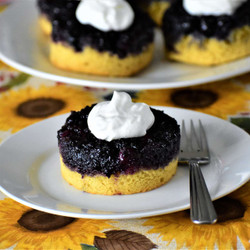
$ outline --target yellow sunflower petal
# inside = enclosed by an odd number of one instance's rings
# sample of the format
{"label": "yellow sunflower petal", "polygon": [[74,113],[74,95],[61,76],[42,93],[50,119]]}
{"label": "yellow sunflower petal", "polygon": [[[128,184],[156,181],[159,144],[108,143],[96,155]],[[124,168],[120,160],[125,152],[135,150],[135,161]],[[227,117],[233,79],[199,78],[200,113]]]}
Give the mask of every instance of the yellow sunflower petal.
{"label": "yellow sunflower petal", "polygon": [[92,94],[81,89],[81,88],[64,85],[60,85],[58,86],[42,86],[38,89],[30,87],[23,88],[18,90],[11,90],[5,93],[0,96],[0,101],[1,105],[0,110],[0,129],[6,131],[10,129],[15,132],[27,126],[44,119],[45,118],[29,118],[21,116],[17,113],[17,107],[21,104],[29,100],[40,98],[51,98],[58,99],[64,102],[65,106],[61,109],[49,117],[69,112],[73,110],[79,110],[87,105],[93,104],[97,100]]}
{"label": "yellow sunflower petal", "polygon": [[21,226],[17,222],[24,213],[31,209],[10,199],[6,198],[5,200],[0,200],[0,249],[10,247],[16,245],[15,249],[27,249],[31,250],[46,249],[81,249],[81,243],[92,245],[94,241],[94,236],[105,237],[103,231],[114,228],[109,224],[107,220],[83,219],[77,219],[67,226],[51,231],[45,232],[35,231],[31,231]]}
{"label": "yellow sunflower petal", "polygon": [[[17,70],[8,65],[4,63],[0,60],[0,69],[3,69],[1,68],[6,69],[12,71],[19,72]],[[1,11],[1,5],[0,7],[0,13]]]}
{"label": "yellow sunflower petal", "polygon": [[0,13],[7,7],[5,6],[0,6]]}

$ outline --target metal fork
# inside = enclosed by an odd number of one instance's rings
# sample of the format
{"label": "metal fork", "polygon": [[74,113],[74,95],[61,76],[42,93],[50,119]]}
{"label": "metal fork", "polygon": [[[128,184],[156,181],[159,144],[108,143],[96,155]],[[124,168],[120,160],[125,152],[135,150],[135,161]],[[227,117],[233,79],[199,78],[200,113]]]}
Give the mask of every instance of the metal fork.
{"label": "metal fork", "polygon": [[200,167],[200,165],[210,164],[210,156],[209,149],[205,132],[204,127],[199,119],[199,130],[198,134],[195,130],[193,120],[190,121],[191,132],[189,137],[187,134],[184,119],[182,123],[181,142],[179,158],[179,165],[188,165],[190,174],[189,178],[190,180],[190,216],[192,221],[197,224],[214,224],[217,220],[217,215],[215,210],[209,193],[203,176]]}

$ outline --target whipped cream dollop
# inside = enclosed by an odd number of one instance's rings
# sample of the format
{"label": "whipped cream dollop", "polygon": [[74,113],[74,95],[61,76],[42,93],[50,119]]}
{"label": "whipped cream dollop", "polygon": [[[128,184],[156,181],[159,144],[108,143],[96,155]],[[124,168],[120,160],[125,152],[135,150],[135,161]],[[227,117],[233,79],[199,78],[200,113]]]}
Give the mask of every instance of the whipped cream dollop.
{"label": "whipped cream dollop", "polygon": [[102,140],[111,141],[115,139],[128,138],[144,136],[146,132],[153,124],[155,119],[153,114],[148,105],[144,103],[133,103],[130,96],[124,92],[116,92],[115,90],[111,101],[102,102],[95,105],[89,114],[87,122],[90,130],[94,136]]}
{"label": "whipped cream dollop", "polygon": [[194,15],[216,15],[214,16],[223,15],[232,15],[238,7],[248,0],[183,0],[183,6],[184,8],[189,14]]}
{"label": "whipped cream dollop", "polygon": [[134,12],[132,8],[129,3],[124,0],[82,0],[78,6],[76,10],[76,17],[80,23],[84,24],[88,24],[102,31],[121,31],[127,29],[133,23],[134,17]]}

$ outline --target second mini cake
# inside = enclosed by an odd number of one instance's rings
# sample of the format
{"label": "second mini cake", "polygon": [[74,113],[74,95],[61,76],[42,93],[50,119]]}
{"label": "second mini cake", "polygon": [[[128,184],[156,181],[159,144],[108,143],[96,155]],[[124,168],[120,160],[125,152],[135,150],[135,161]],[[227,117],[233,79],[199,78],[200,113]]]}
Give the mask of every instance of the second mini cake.
{"label": "second mini cake", "polygon": [[115,92],[111,101],[99,103],[90,107],[87,107],[78,112],[72,112],[66,121],[65,125],[58,131],[58,142],[61,159],[61,172],[65,180],[76,188],[90,193],[107,195],[124,194],[130,194],[149,191],[161,186],[170,180],[176,172],[180,142],[180,129],[175,119],[158,110],[150,108],[145,104],[141,103],[133,103],[129,95],[125,93]]}
{"label": "second mini cake", "polygon": [[167,58],[183,62],[201,65],[216,65],[232,61],[250,55],[250,0],[175,0],[170,7],[164,14],[162,27],[165,39],[166,51]]}
{"label": "second mini cake", "polygon": [[[56,66],[62,69],[90,74],[109,76],[128,76],[136,74],[147,66],[151,61],[153,55],[154,29],[154,24],[147,15],[137,8],[134,4],[124,0],[95,0],[73,1],[69,4],[68,1],[62,0],[66,2],[64,8],[59,8],[54,6],[56,13],[53,12],[48,14],[52,28],[50,47],[50,60]],[[40,9],[43,5],[42,2],[48,2],[48,0],[40,0]],[[52,1],[51,3],[57,4]]]}

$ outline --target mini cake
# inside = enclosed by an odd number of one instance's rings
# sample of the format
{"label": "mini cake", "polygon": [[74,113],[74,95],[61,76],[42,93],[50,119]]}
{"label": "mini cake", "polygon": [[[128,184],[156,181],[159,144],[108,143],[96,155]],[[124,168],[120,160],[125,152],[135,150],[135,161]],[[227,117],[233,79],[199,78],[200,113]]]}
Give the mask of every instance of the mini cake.
{"label": "mini cake", "polygon": [[165,12],[170,6],[172,1],[175,1],[173,0],[151,0],[148,7],[148,12],[150,16],[153,20],[158,26],[161,26],[162,22],[162,19]]}
{"label": "mini cake", "polygon": [[[40,19],[42,27],[47,27],[46,30],[51,30],[47,25],[51,23],[52,27],[50,46],[50,61],[57,67],[65,70],[97,75],[110,76],[128,76],[136,74],[147,66],[152,60],[154,45],[154,25],[148,15],[137,8],[133,1],[117,0],[108,0],[104,1],[100,0],[69,1],[61,0],[59,5],[57,1],[39,0],[39,6],[42,14]],[[50,9],[45,7],[50,5]],[[61,7],[64,3],[65,7]]]}
{"label": "mini cake", "polygon": [[164,14],[162,28],[165,38],[166,52],[167,58],[183,62],[201,65],[216,65],[224,63],[250,55],[250,0],[240,0],[236,1],[224,0],[213,0],[209,1],[205,0],[176,0]]}
{"label": "mini cake", "polygon": [[104,102],[96,104],[90,107],[88,106],[78,112],[72,112],[67,119],[65,124],[58,132],[58,142],[61,160],[61,169],[62,175],[66,181],[78,189],[89,193],[106,195],[125,194],[130,194],[148,191],[157,188],[169,181],[176,172],[177,164],[177,160],[180,144],[180,129],[175,119],[158,110],[149,107],[145,104],[141,103],[133,103],[129,95],[125,93],[114,92],[113,99],[109,102]]}

